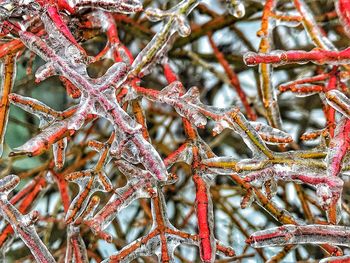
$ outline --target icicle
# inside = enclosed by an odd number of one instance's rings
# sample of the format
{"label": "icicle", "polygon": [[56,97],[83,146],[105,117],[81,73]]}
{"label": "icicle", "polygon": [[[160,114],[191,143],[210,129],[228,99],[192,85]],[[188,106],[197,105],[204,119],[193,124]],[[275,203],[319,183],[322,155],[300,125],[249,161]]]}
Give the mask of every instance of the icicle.
{"label": "icicle", "polygon": [[47,125],[51,123],[57,118],[61,117],[59,112],[56,111],[51,108],[45,104],[35,99],[29,97],[25,97],[17,94],[12,93],[9,96],[11,103],[30,113],[35,115],[39,120],[39,128],[41,129],[45,127],[47,127]]}
{"label": "icicle", "polygon": [[65,136],[69,133],[66,121],[59,121],[61,122],[56,122],[51,125],[40,133],[32,138],[21,146],[14,148],[12,152],[10,152],[9,156],[23,155],[26,154],[31,157],[38,155],[49,149],[51,145]]}
{"label": "icicle", "polygon": [[46,128],[40,133],[32,138],[20,147],[14,148],[12,152],[8,155],[12,156],[21,155],[27,154],[30,157],[38,155],[49,149],[50,146],[61,139],[74,133],[74,131],[68,129],[68,126],[71,121],[74,121],[75,117],[73,116],[64,120],[55,122]]}

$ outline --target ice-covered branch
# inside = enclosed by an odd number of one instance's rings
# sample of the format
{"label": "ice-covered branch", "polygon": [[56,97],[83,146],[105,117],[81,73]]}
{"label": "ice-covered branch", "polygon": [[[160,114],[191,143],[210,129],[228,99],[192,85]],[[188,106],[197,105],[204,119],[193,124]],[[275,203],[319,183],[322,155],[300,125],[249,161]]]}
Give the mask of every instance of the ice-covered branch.
{"label": "ice-covered branch", "polygon": [[335,245],[345,246],[350,247],[350,231],[349,227],[344,226],[324,225],[307,225],[303,226],[289,225],[283,225],[283,226],[255,232],[247,239],[247,243],[254,247],[281,246],[292,244],[326,244],[324,243]]}
{"label": "ice-covered branch", "polygon": [[34,224],[38,217],[38,212],[35,211],[23,216],[7,199],[7,196],[11,190],[13,190],[18,184],[20,180],[18,176],[14,175],[10,175],[0,180],[0,214],[9,222],[16,233],[22,240],[30,250],[37,262],[46,263],[56,262],[53,257],[48,250],[39,237],[35,229]]}

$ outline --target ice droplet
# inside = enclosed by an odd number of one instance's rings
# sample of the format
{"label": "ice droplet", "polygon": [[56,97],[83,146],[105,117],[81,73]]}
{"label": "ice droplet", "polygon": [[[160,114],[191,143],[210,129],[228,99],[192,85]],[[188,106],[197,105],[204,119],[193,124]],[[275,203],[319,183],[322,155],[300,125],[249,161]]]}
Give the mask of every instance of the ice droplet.
{"label": "ice droplet", "polygon": [[226,0],[227,7],[230,14],[237,18],[241,18],[244,17],[245,13],[245,7],[242,1],[240,0]]}

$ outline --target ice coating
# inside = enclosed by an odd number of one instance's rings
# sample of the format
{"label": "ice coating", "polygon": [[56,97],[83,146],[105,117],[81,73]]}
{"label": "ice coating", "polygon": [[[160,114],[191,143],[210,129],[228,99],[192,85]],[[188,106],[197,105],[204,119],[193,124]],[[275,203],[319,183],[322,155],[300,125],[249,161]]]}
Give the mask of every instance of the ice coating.
{"label": "ice coating", "polygon": [[[100,116],[108,119],[115,125],[115,129],[126,137],[132,135],[132,143],[137,147],[142,162],[146,169],[150,169],[151,173],[160,180],[165,180],[167,176],[167,172],[165,166],[156,150],[142,136],[140,131],[134,122],[121,108],[117,102],[115,96],[110,93],[103,92],[105,86],[109,86],[108,82],[116,82],[120,84],[126,79],[126,65],[121,62],[111,70],[113,77],[105,77],[104,83],[96,86],[95,82],[87,75],[86,66],[81,56],[77,56],[78,51],[74,45],[69,45],[67,48],[75,50],[73,57],[71,53],[62,52],[62,48],[56,50],[52,48],[40,38],[31,33],[24,31],[20,31],[19,34],[23,42],[46,61],[54,61],[57,72],[65,77],[78,87],[83,94],[81,98],[80,104],[89,109],[91,105],[98,104],[100,107],[94,113]],[[55,26],[51,22],[44,19],[45,25],[47,30],[52,29],[51,38],[51,42],[62,35],[57,34]],[[70,129],[78,129],[83,123],[83,118],[76,118],[73,123],[67,123]],[[21,148],[17,151],[28,151],[25,146],[25,150]],[[60,45],[67,46],[64,40]],[[102,87],[101,92],[97,89]]]}
{"label": "ice coating", "polygon": [[46,79],[57,74],[57,73],[54,67],[51,63],[46,63],[38,68],[35,74],[35,79],[36,83],[38,83],[45,80]]}
{"label": "ice coating", "polygon": [[347,117],[343,117],[337,124],[335,131],[334,137],[330,141],[329,147],[326,158],[327,168],[327,176],[338,176],[341,171],[343,164],[344,158],[348,150],[350,143],[350,121]]}
{"label": "ice coating", "polygon": [[255,157],[260,158],[272,157],[271,151],[266,146],[261,137],[251,124],[240,111],[237,107],[223,108],[209,106],[202,104],[199,98],[199,92],[196,87],[190,88],[184,95],[184,88],[180,81],[175,81],[157,93],[146,93],[147,97],[152,100],[162,102],[173,106],[175,109],[181,116],[186,118],[198,127],[202,128],[207,123],[207,119],[211,119],[215,121],[214,132],[215,133],[221,132],[225,127],[231,129],[240,135]]}
{"label": "ice coating", "polygon": [[294,4],[299,13],[303,18],[302,22],[305,29],[308,35],[310,40],[314,43],[315,46],[321,48],[325,50],[334,50],[336,49],[332,42],[326,37],[324,35],[321,28],[319,27],[315,18],[313,15],[313,13],[305,2],[304,0],[294,0]]}
{"label": "ice coating", "polygon": [[53,151],[55,166],[60,169],[64,166],[65,160],[65,153],[67,145],[67,139],[66,137],[53,144]]}
{"label": "ice coating", "polygon": [[[143,256],[157,255],[160,262],[174,262],[174,251],[179,244],[183,242],[194,244],[193,240],[187,234],[185,238],[177,234],[181,232],[174,227],[173,227],[169,221],[167,216],[165,199],[159,187],[156,192],[156,197],[152,197],[152,210],[153,224],[148,234],[137,239],[119,251],[103,261],[104,262],[129,262],[139,256],[145,255]],[[129,252],[130,247],[136,248],[131,252]]]}
{"label": "ice coating", "polygon": [[332,177],[325,174],[324,172],[320,171],[309,170],[305,168],[297,166],[293,166],[281,165],[277,164],[270,167],[264,168],[258,171],[251,172],[247,174],[244,178],[245,181],[250,182],[259,181],[257,182],[264,183],[271,180],[277,181],[279,180],[288,181],[292,181],[298,183],[303,183],[307,184],[316,188],[316,192],[319,202],[323,209],[328,210],[331,204],[336,204],[340,197],[342,192],[343,185],[343,181],[338,177]]}
{"label": "ice coating", "polygon": [[[201,131],[198,133],[194,126],[201,127],[209,123],[208,127],[214,127],[213,131],[216,133],[220,133],[225,129],[230,129],[240,134],[253,153],[253,159],[245,159],[237,158],[235,153],[235,159],[231,157],[231,160],[224,160],[216,159],[218,165],[217,169],[229,169],[231,170],[224,175],[231,175],[235,170],[243,175],[247,175],[249,171],[259,172],[261,170],[262,173],[266,172],[266,179],[262,180],[266,195],[261,194],[260,190],[241,178],[239,178],[237,172],[230,178],[236,178],[235,182],[244,188],[243,191],[247,190],[246,201],[250,199],[254,196],[259,203],[258,197],[262,199],[261,205],[280,221],[283,223],[288,222],[293,220],[289,218],[289,215],[281,214],[283,215],[278,214],[279,210],[274,211],[275,206],[274,203],[269,200],[275,191],[276,184],[277,180],[268,179],[268,177],[274,177],[269,175],[269,171],[265,170],[271,166],[269,165],[279,162],[285,162],[287,167],[291,163],[302,163],[301,166],[305,165],[305,167],[323,167],[318,170],[306,169],[307,172],[324,174],[326,170],[331,173],[339,174],[333,171],[329,168],[337,162],[331,161],[327,164],[327,160],[323,161],[324,156],[328,153],[326,151],[329,146],[328,143],[332,140],[333,134],[328,137],[327,132],[328,124],[327,126],[319,148],[311,151],[299,151],[293,152],[289,151],[286,155],[271,151],[264,144],[271,142],[281,144],[288,142],[290,138],[280,130],[271,127],[280,127],[271,123],[271,126],[264,126],[258,123],[249,122],[236,108],[226,109],[221,109],[204,105],[201,102],[199,98],[199,92],[202,88],[197,89],[192,87],[187,93],[180,88],[173,94],[168,90],[169,94],[165,94],[161,92],[162,99],[157,98],[155,101],[165,103],[173,106],[182,118],[178,118],[178,116],[171,113],[172,117],[176,118],[176,122],[183,120],[185,131],[185,135],[188,137],[184,144],[188,144],[189,152],[181,151],[186,155],[184,159],[190,166],[195,161],[196,157],[191,151],[197,147],[200,147],[200,157],[210,161],[215,161],[207,159],[208,158],[212,159],[214,155],[209,153],[211,150],[208,145],[207,148],[199,143],[198,142],[205,131]],[[138,168],[147,173],[147,177],[153,182],[149,185],[145,184],[142,188],[145,192],[145,197],[152,197],[151,201],[153,204],[153,209],[155,209],[158,197],[156,196],[155,189],[160,192],[162,191],[160,187],[155,188],[158,183],[156,179],[161,175],[165,168],[162,168],[157,171],[156,165],[157,165],[163,161],[156,158],[156,164],[143,159],[145,155],[141,154],[143,146],[137,147],[138,142],[143,140],[140,130],[143,130],[143,137],[148,139],[147,133],[147,129],[135,123],[134,118],[130,115],[125,113],[128,111],[136,113],[132,107],[135,101],[131,101],[137,99],[138,104],[141,100],[141,97],[148,97],[141,95],[137,98],[136,94],[134,85],[142,85],[147,83],[137,78],[134,83],[130,83],[128,77],[127,79],[129,69],[128,66],[129,64],[126,60],[120,59],[126,63],[122,64],[116,63],[108,69],[105,75],[97,79],[89,78],[86,73],[86,69],[87,61],[81,56],[76,55],[77,48],[80,48],[75,45],[71,45],[66,42],[57,40],[55,42],[55,38],[59,38],[63,36],[74,44],[74,39],[69,40],[70,37],[66,33],[62,33],[67,29],[62,24],[62,28],[56,36],[46,34],[42,37],[43,43],[53,48],[53,55],[48,59],[47,70],[45,68],[38,72],[39,78],[37,79],[43,79],[54,74],[59,74],[62,78],[63,74],[71,74],[69,75],[71,79],[75,79],[75,83],[71,83],[71,87],[75,87],[79,94],[76,98],[80,98],[80,102],[76,107],[79,117],[73,123],[69,123],[67,130],[79,130],[84,124],[86,117],[83,112],[89,111],[110,121],[113,125],[113,127],[108,127],[109,129],[106,133],[111,130],[114,130],[116,138],[113,142],[113,148],[110,152],[109,158],[119,159],[120,162],[126,162],[129,164],[133,163]],[[159,257],[159,261],[168,262],[173,260],[173,247],[176,247],[181,241],[167,232],[164,235],[164,228],[158,227],[153,228],[154,232],[151,232],[150,235],[145,238],[139,239],[140,243],[134,243],[135,247],[127,247],[127,249],[133,250],[139,244],[140,244],[140,249],[134,253],[134,252],[131,253],[132,257],[142,255],[142,253],[149,254],[147,250],[152,250]],[[62,10],[58,1],[57,5],[64,20],[68,22],[74,34],[80,37],[79,33],[81,33],[81,28],[88,27],[89,19],[84,16],[87,20],[85,21],[77,27],[73,23],[79,20],[78,16],[81,14],[88,14],[94,16],[98,13],[106,15],[100,20],[102,21],[110,16],[114,16],[113,21],[120,21],[117,19],[127,19],[127,16],[121,16],[118,14],[112,14],[105,12],[105,10],[109,11],[112,9],[105,6],[105,9],[101,8],[97,12],[96,10],[90,13],[91,8],[83,7],[78,9],[71,22],[69,19],[71,18],[68,13],[69,11],[72,15],[74,11]],[[199,246],[201,250],[201,254],[203,261],[212,261],[213,256],[211,252],[213,252],[212,231],[205,231],[204,229],[205,234],[201,234],[200,238],[196,235],[192,235],[195,245]],[[328,181],[324,183],[320,183],[316,185],[316,191],[321,203],[322,207],[330,207],[335,199],[329,183]],[[57,141],[58,136],[55,140],[50,141],[50,146],[53,142],[54,154],[54,159],[57,169],[63,164],[61,153],[64,147],[63,144],[59,145],[67,138],[65,137]],[[199,207],[205,212],[201,222],[202,222],[203,230],[206,225],[209,225],[210,218],[208,215],[209,208],[210,203],[208,199],[203,198],[201,202],[197,202]],[[184,15],[180,15],[174,18],[180,27],[178,32],[182,35],[188,34],[189,27],[186,24],[184,20]],[[123,208],[123,205],[128,205],[131,201],[127,199],[129,193],[121,192],[121,196],[117,202],[112,204],[118,208]],[[88,203],[81,214],[78,217],[80,221],[83,217],[91,221],[94,216],[89,207]],[[263,101],[263,107],[269,106],[271,108],[278,108],[277,101],[267,97],[266,96]],[[107,46],[102,50],[108,52],[108,55],[102,58],[113,59],[116,61],[120,61],[117,57],[110,55],[114,52],[111,47]],[[60,112],[59,116],[47,121],[46,126],[54,123],[70,117],[70,115],[62,117]],[[162,212],[160,217],[158,213],[154,213],[154,220],[153,222],[156,226],[161,220],[166,221],[161,218],[166,217],[166,214]],[[158,21],[160,17],[156,17],[158,11],[156,10],[152,12],[151,9],[148,13],[151,20]],[[282,51],[279,51],[271,54],[279,57],[280,61],[284,62],[284,58],[286,54]],[[45,50],[45,45],[41,45],[34,42],[33,41],[32,46],[39,46],[38,50],[40,49],[46,51],[42,53],[50,54],[49,50]],[[206,179],[212,176],[212,170],[206,170],[207,174],[200,175],[201,179],[207,180]],[[55,56],[62,57],[66,64],[61,63],[59,59],[55,60],[51,65],[49,61],[54,60]],[[217,138],[211,143],[214,145],[230,131],[226,131],[223,135]],[[99,32],[106,33],[105,28],[101,29],[97,25],[94,32]],[[284,14],[278,14],[275,9],[274,13],[270,15],[273,19]],[[314,179],[311,175],[310,178],[302,178],[303,182],[310,182]],[[190,104],[194,112],[185,110],[186,104]],[[114,259],[117,261],[121,261],[119,259],[127,261],[128,255]],[[333,144],[331,141],[331,145],[336,145],[332,148],[337,148],[341,143],[337,142],[335,139]],[[36,34],[30,27],[25,26],[20,28],[23,30],[26,29]],[[105,146],[102,146],[97,143],[95,149],[100,151]],[[264,32],[259,34],[265,41],[264,34],[267,36],[269,32]],[[50,31],[56,29],[49,24],[46,28]],[[155,104],[143,101],[142,103],[147,103],[147,107],[151,107]],[[261,117],[266,116],[271,117],[267,111],[266,115],[259,111]],[[150,91],[148,92],[154,92],[154,94],[159,94],[157,91],[147,87]],[[283,145],[280,147],[270,147],[275,150],[278,149],[283,150]],[[135,114],[135,118],[140,123],[144,124],[147,121],[140,121]],[[196,38],[196,34],[194,34],[188,38],[192,43],[192,37]],[[178,42],[182,45],[188,41],[186,38],[185,40]],[[297,144],[291,144],[289,149],[297,147]],[[166,159],[165,164],[169,167],[171,162]],[[131,191],[138,193],[136,189],[132,187],[129,187]],[[265,68],[268,71],[272,69],[272,65],[271,67],[267,65]],[[317,70],[322,72],[325,67],[321,66]],[[228,16],[224,15],[230,19],[228,20],[236,21],[236,19]],[[87,80],[86,83],[77,77],[79,74],[81,78]],[[291,6],[290,3],[285,3],[289,10]],[[299,156],[301,159],[293,159],[292,156]],[[153,149],[149,149],[146,146],[145,149],[149,152],[153,151]],[[275,1],[266,1],[266,6],[271,3]],[[173,160],[180,160],[181,155],[177,155],[178,159],[174,158]],[[306,86],[302,86],[297,88],[305,90]],[[203,161],[199,164],[205,166],[207,163]],[[52,167],[52,162],[50,162],[50,169],[58,170]],[[159,57],[159,62],[164,62],[163,58]],[[184,138],[180,136],[174,138],[183,140]],[[307,214],[307,209],[305,209],[305,217],[309,218]],[[298,173],[298,177],[292,179],[298,180],[301,178]],[[344,163],[344,167],[348,162],[347,157]],[[34,102],[35,106],[40,106],[38,102]],[[270,23],[271,29],[276,24]],[[89,85],[96,89],[95,90],[89,89]],[[345,91],[344,86],[340,86],[339,88]],[[144,184],[145,180],[137,179]],[[306,171],[298,171],[301,175]],[[114,92],[117,92],[118,101],[114,93]],[[219,163],[221,161],[228,161],[223,164]],[[131,177],[127,179],[130,181],[135,178]],[[44,23],[51,23],[52,21],[48,20]],[[90,198],[91,202],[96,196],[94,196]],[[54,22],[59,26],[61,22]],[[199,28],[196,28],[194,32],[198,32]],[[259,110],[261,106],[259,103],[257,106]],[[67,66],[70,70],[64,71]],[[55,67],[61,67],[58,71]],[[83,129],[80,134],[86,132]],[[104,132],[101,136],[107,136]],[[339,160],[342,158],[336,157],[335,159]],[[69,157],[69,165],[72,159]],[[105,165],[101,161],[99,165]],[[342,171],[338,164],[338,170]],[[283,173],[277,169],[277,173]],[[118,189],[114,189],[114,193],[118,191]],[[165,205],[164,200],[161,201],[161,203]],[[322,92],[324,89],[316,90]],[[329,152],[329,156],[332,157],[331,152]],[[148,70],[154,69],[151,66]],[[339,156],[338,153],[332,156]],[[123,29],[119,32],[124,32],[124,27]],[[339,73],[343,70],[339,68]],[[299,201],[304,201],[301,197]],[[319,205],[315,207],[319,210]],[[85,213],[90,215],[85,217]],[[169,227],[167,223],[165,223],[166,227]],[[75,232],[71,228],[70,232]],[[267,77],[265,74],[262,79]],[[170,39],[169,45],[173,39]],[[194,120],[194,122],[185,120]],[[102,222],[104,219],[102,216],[101,218]],[[267,71],[261,70],[262,73]],[[46,9],[44,5],[42,9]],[[166,19],[170,17],[162,17]],[[57,44],[57,48],[53,47]],[[68,78],[67,81],[72,82]],[[332,111],[331,107],[327,107]],[[169,114],[168,110],[165,114]],[[103,173],[95,173],[99,175]],[[84,188],[88,188],[86,184]],[[309,195],[309,191],[305,194]],[[240,2],[238,1],[230,1],[233,2]],[[71,59],[66,59],[71,56]],[[205,91],[201,93],[205,94],[206,90]],[[90,151],[87,155],[90,156]],[[176,169],[176,166],[171,168]],[[149,242],[146,247],[146,242]],[[169,243],[169,247],[168,244],[164,245],[165,243]],[[167,25],[165,22],[163,26]],[[179,77],[174,79],[181,79]],[[269,87],[263,86],[267,89]],[[26,104],[28,106],[28,99]],[[340,193],[336,191],[333,193]],[[177,54],[178,50],[174,53]],[[331,127],[332,123],[328,126]],[[40,144],[37,148],[41,147]],[[98,189],[99,185],[95,188]],[[104,4],[109,1],[105,1]],[[334,11],[333,13],[330,15],[334,15]],[[91,28],[94,28],[94,24]],[[17,34],[13,35],[17,37]],[[53,66],[57,64],[59,66]],[[110,104],[107,104],[109,100]],[[35,150],[35,144],[33,148]],[[150,157],[154,159],[154,156]],[[247,158],[245,155],[243,158]],[[283,170],[287,170],[284,167]],[[142,174],[139,171],[138,174]],[[106,187],[110,189],[110,186]],[[208,232],[210,233],[208,238]],[[110,39],[107,37],[109,42]],[[269,91],[268,89],[264,91]],[[330,160],[334,158],[329,158]],[[147,168],[147,170],[142,168]],[[107,176],[103,175],[102,177]],[[148,72],[146,71],[142,73]],[[291,167],[293,171],[293,167]],[[300,186],[296,186],[300,188]]]}
{"label": "ice coating", "polygon": [[0,213],[3,218],[10,223],[12,227],[16,233],[22,240],[30,250],[37,262],[44,263],[52,263],[56,262],[53,257],[48,250],[41,240],[36,232],[34,225],[33,225],[38,216],[38,212],[33,212],[27,215],[23,215],[7,200],[7,196],[10,191],[16,187],[20,180],[18,176],[14,175],[9,175],[4,178],[0,180]]}
{"label": "ice coating", "polygon": [[95,232],[99,232],[104,230],[114,219],[118,213],[120,211],[126,207],[135,200],[139,198],[145,198],[150,196],[148,189],[153,187],[155,180],[150,173],[135,166],[123,160],[117,160],[116,164],[118,168],[128,179],[127,184],[123,187],[116,189],[106,205],[89,221],[89,225]]}
{"label": "ice coating", "polygon": [[350,256],[348,255],[344,255],[346,256],[341,256],[331,257],[325,258],[319,261],[319,263],[345,263],[350,261]]}
{"label": "ice coating", "polygon": [[173,82],[162,90],[159,95],[159,101],[166,103],[174,107],[177,112],[182,116],[187,117],[194,125],[199,126],[205,126],[207,122],[207,118],[199,111],[194,109],[193,105],[200,104],[199,93],[198,88],[194,87],[190,89],[187,93],[181,96],[182,91],[181,89],[182,85],[178,82]]}
{"label": "ice coating", "polygon": [[21,96],[21,95],[13,93],[9,95],[9,99],[11,103],[32,114],[39,118],[39,128],[42,129],[52,122],[57,118],[61,117],[59,112],[56,111],[51,108],[45,104],[35,99],[27,97]]}
{"label": "ice coating", "polygon": [[198,222],[199,234],[199,244],[200,254],[202,262],[214,262],[215,259],[216,249],[214,233],[213,210],[212,201],[210,197],[209,183],[205,180],[205,176],[201,176],[200,174],[196,174],[192,177],[196,187],[196,197],[195,201],[196,205],[196,210]]}
{"label": "ice coating", "polygon": [[1,122],[0,129],[0,156],[2,155],[6,129],[9,116],[9,100],[8,95],[11,91],[13,87],[16,76],[16,55],[9,55],[5,57],[4,61],[1,62],[0,67],[1,82],[0,91],[1,102],[0,107],[0,124]]}
{"label": "ice coating", "polygon": [[246,242],[252,246],[255,247],[280,246],[284,246],[290,244],[326,244],[339,245],[349,247],[350,245],[350,236],[349,234],[350,228],[345,226],[321,225],[307,225],[303,226],[291,225],[284,225],[284,226],[272,228],[265,230],[258,231],[254,233],[248,238]]}
{"label": "ice coating", "polygon": [[152,8],[145,11],[148,18],[152,21],[164,20],[164,25],[161,30],[156,33],[156,34],[143,50],[139,53],[133,62],[129,74],[132,76],[143,76],[149,73],[151,68],[157,63],[161,61],[164,56],[166,56],[168,51],[171,46],[172,40],[174,37],[174,33],[177,32],[182,36],[188,36],[191,31],[189,25],[185,22],[185,18],[198,4],[200,0],[183,0],[171,9],[166,11]]}
{"label": "ice coating", "polygon": [[264,168],[267,164],[267,159],[243,159],[239,161],[238,161],[235,166],[236,171],[244,171],[246,170],[251,171],[258,170]]}
{"label": "ice coating", "polygon": [[21,146],[14,148],[10,155],[11,156],[21,155],[26,154],[31,157],[31,156],[35,156],[40,154],[47,150],[50,146],[58,141],[63,138],[74,133],[74,130],[69,129],[71,123],[75,123],[77,119],[80,120],[79,116],[74,116],[68,118],[61,121],[56,121],[46,128],[42,130],[39,134],[35,136]]}
{"label": "ice coating", "polygon": [[73,221],[82,214],[87,206],[90,199],[93,194],[98,191],[107,192],[111,191],[113,187],[108,177],[102,171],[98,172],[91,170],[86,170],[79,172],[75,172],[66,176],[66,180],[72,181],[79,185],[79,192],[78,194],[71,203],[68,211],[66,215],[66,220],[68,224]]}
{"label": "ice coating", "polygon": [[350,9],[350,5],[349,1],[345,0],[336,0],[335,3],[336,11],[338,15],[340,21],[342,25],[347,36],[350,36],[350,15],[349,11]]}
{"label": "ice coating", "polygon": [[142,10],[142,5],[140,1],[136,0],[122,0],[118,1],[108,0],[70,0],[71,6],[76,9],[90,8],[103,10],[104,11],[121,13],[128,14],[138,12]]}
{"label": "ice coating", "polygon": [[288,143],[293,141],[292,137],[287,133],[278,129],[272,127],[263,123],[257,122],[250,122],[250,123],[258,133],[264,141],[271,144],[275,144]]}
{"label": "ice coating", "polygon": [[244,54],[243,59],[247,66],[253,66],[263,64],[269,64],[275,66],[280,66],[288,64],[297,64],[301,65],[310,62],[319,65],[327,64],[332,65],[340,65],[349,64],[350,58],[350,49],[348,48],[340,51],[326,50],[316,48],[310,51],[298,50],[285,51],[281,50],[276,50],[269,52],[264,53],[248,52]]}
{"label": "ice coating", "polygon": [[329,105],[341,113],[348,118],[350,118],[350,100],[345,94],[338,90],[331,90],[325,93],[325,94],[327,102]]}
{"label": "ice coating", "polygon": [[80,234],[80,227],[78,226],[74,226],[73,224],[69,224],[67,230],[67,246],[66,253],[65,262],[80,263],[88,263],[89,261],[85,244]]}
{"label": "ice coating", "polygon": [[12,17],[16,17],[24,15],[28,15],[30,16],[37,15],[40,10],[40,7],[35,1],[31,0],[5,0],[0,4],[2,5],[0,11],[0,21],[8,19]]}

